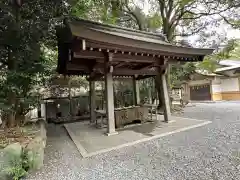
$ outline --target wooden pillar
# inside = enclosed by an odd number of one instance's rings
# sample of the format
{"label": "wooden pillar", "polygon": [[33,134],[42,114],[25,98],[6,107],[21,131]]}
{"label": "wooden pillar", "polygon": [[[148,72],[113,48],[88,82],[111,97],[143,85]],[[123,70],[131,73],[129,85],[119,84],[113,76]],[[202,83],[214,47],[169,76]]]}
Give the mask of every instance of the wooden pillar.
{"label": "wooden pillar", "polygon": [[47,117],[46,110],[46,104],[43,100],[41,103],[41,118],[44,118],[42,119],[46,121],[46,115]]}
{"label": "wooden pillar", "polygon": [[149,104],[153,104],[152,101],[152,87],[150,82],[148,81],[150,80],[147,81],[148,85],[148,94]]}
{"label": "wooden pillar", "polygon": [[139,87],[139,83],[136,79],[134,75],[133,80],[133,89],[134,99],[134,103],[135,105],[139,105],[140,103],[140,96]]}
{"label": "wooden pillar", "polygon": [[160,65],[158,79],[160,81],[159,85],[160,83],[161,99],[163,103],[164,113],[164,120],[165,122],[169,122],[171,119],[171,114],[170,103],[168,91],[167,84],[166,74],[167,66],[167,61],[163,58],[159,60],[160,64],[159,62]]}
{"label": "wooden pillar", "polygon": [[163,100],[164,108],[164,120],[165,122],[169,122],[171,120],[171,116],[170,103],[168,91],[167,84],[166,75],[164,74],[162,74],[160,75],[162,84],[161,91]]}
{"label": "wooden pillar", "polygon": [[71,90],[71,78],[69,75],[68,86],[68,91],[69,105],[69,113],[72,118],[73,115],[72,101]]}
{"label": "wooden pillar", "polygon": [[112,68],[114,67],[109,66],[108,63],[112,61],[112,54],[110,53],[108,53],[106,57],[105,66],[105,90],[106,96],[105,94],[106,102],[106,109],[108,125],[107,128],[107,133],[105,133],[109,136],[113,135],[118,134],[115,130],[115,125],[114,108],[114,100],[113,83],[113,78],[112,73],[113,69]]}
{"label": "wooden pillar", "polygon": [[90,80],[89,82],[90,92],[90,96],[89,94],[90,98],[90,123],[92,124],[96,122],[96,115],[95,111],[96,107],[95,92],[95,82]]}

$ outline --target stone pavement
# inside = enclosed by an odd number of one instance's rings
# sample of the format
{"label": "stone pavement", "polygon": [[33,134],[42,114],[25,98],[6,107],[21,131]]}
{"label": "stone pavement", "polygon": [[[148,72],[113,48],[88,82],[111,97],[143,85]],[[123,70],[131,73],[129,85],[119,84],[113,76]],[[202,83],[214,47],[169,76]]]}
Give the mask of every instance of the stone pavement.
{"label": "stone pavement", "polygon": [[199,104],[195,106],[186,108],[183,116],[191,118],[210,120],[214,123],[204,126],[146,142],[101,154],[87,158],[82,158],[63,127],[59,125],[58,126],[50,125],[48,128],[48,139],[45,160],[45,166],[39,171],[30,175],[27,180],[114,180],[151,180],[218,180],[238,180],[240,176],[240,107],[240,103],[234,102]]}
{"label": "stone pavement", "polygon": [[83,157],[88,157],[113,150],[114,150],[144,142],[158,138],[166,136],[202,126],[209,124],[211,121],[198,120],[192,119],[173,116],[171,118],[171,122],[167,123],[163,122],[164,118],[163,115],[159,115],[158,120],[154,120],[153,122],[149,122],[142,124],[138,124],[118,130],[118,135],[110,136],[106,136],[105,133],[107,131],[106,128],[98,129],[93,126],[89,126],[89,122],[79,122],[68,124],[64,124],[71,138],[75,144],[78,149],[80,153]]}

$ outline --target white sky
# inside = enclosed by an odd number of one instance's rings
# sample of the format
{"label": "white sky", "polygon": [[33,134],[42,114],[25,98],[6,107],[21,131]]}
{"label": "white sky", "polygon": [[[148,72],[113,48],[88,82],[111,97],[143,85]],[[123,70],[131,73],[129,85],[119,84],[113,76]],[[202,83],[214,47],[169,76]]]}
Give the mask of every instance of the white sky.
{"label": "white sky", "polygon": [[[213,35],[208,38],[208,42],[211,42],[216,41],[216,42],[220,40],[220,38],[227,39],[240,39],[240,30],[234,29],[229,25],[226,25],[224,24],[219,27],[208,29],[205,31],[217,31],[218,36],[214,35]],[[187,38],[190,43],[195,46],[201,46],[201,44],[198,44],[199,35],[197,34],[193,36],[191,36]]]}
{"label": "white sky", "polygon": [[229,28],[227,33],[227,37],[230,38],[240,39],[240,30],[236,30],[236,29]]}

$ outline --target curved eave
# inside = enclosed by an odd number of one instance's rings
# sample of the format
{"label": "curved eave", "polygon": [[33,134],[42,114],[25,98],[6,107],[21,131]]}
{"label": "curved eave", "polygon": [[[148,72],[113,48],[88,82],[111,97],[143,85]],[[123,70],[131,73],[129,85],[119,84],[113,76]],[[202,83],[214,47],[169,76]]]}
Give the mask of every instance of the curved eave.
{"label": "curved eave", "polygon": [[142,37],[140,32],[135,33],[131,31],[130,33],[125,33],[119,32],[112,30],[109,28],[106,29],[94,27],[87,24],[82,24],[79,22],[72,21],[74,22],[68,22],[68,26],[70,30],[72,35],[81,39],[86,39],[91,41],[95,41],[103,43],[110,44],[118,46],[124,46],[133,48],[138,49],[143,49],[147,51],[155,51],[161,53],[165,52],[175,54],[183,54],[193,56],[200,56],[200,57],[211,54],[213,51],[213,49],[190,48],[188,47],[176,46],[164,41],[154,38],[143,36]]}

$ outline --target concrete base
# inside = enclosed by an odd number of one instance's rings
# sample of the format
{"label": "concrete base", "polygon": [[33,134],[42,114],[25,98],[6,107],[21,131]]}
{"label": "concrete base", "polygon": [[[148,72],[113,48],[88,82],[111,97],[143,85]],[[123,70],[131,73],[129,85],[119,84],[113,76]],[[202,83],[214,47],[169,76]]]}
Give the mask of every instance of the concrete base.
{"label": "concrete base", "polygon": [[163,116],[159,116],[157,121],[141,124],[134,126],[128,126],[117,131],[118,135],[115,134],[110,136],[105,136],[106,128],[98,129],[89,125],[89,123],[85,122],[80,122],[69,124],[64,125],[73,141],[77,147],[79,151],[83,157],[88,157],[113,150],[119,149],[125,147],[134,145],[139,143],[144,142],[176,133],[199,127],[203,126],[212,122],[206,121],[186,118],[178,117],[171,116],[171,121],[167,123],[163,122],[164,118]]}
{"label": "concrete base", "polygon": [[175,120],[174,120],[164,121],[164,120],[161,122],[166,123],[173,123],[177,121]]}
{"label": "concrete base", "polygon": [[115,133],[105,133],[105,135],[109,136],[118,135],[118,132],[113,132]]}

